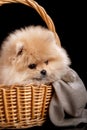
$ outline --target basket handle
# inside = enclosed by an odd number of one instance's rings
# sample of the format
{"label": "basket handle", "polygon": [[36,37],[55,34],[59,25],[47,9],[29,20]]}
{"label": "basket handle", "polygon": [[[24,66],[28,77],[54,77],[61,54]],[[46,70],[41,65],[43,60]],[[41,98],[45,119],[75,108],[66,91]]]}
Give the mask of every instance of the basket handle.
{"label": "basket handle", "polygon": [[44,20],[49,30],[51,30],[54,34],[58,45],[61,46],[60,40],[58,35],[57,35],[55,27],[53,22],[51,18],[47,13],[44,8],[40,5],[34,0],[0,0],[0,6],[7,3],[21,3],[31,7],[35,9],[41,17],[43,20],[43,22]]}

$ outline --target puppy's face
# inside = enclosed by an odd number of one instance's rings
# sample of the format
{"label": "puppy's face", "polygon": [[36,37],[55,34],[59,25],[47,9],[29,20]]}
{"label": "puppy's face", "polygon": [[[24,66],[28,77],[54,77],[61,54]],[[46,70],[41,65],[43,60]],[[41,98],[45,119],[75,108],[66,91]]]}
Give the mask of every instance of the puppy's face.
{"label": "puppy's face", "polygon": [[[53,33],[45,29],[39,27],[33,28],[35,27],[31,27],[29,31],[29,28],[21,31],[17,31],[14,35],[11,35],[8,39],[9,43],[14,42],[12,43],[14,44],[9,44],[5,47],[7,47],[7,52],[5,56],[6,57],[8,58],[8,63],[5,64],[8,64],[10,72],[10,78],[13,77],[12,82],[17,83],[25,83],[25,84],[29,83],[42,84],[40,83],[47,84],[48,84],[56,80],[61,78],[62,75],[66,72],[66,68],[70,63],[70,61],[64,49],[57,46]],[[13,37],[15,39],[13,42]],[[9,40],[10,38],[10,42]]]}

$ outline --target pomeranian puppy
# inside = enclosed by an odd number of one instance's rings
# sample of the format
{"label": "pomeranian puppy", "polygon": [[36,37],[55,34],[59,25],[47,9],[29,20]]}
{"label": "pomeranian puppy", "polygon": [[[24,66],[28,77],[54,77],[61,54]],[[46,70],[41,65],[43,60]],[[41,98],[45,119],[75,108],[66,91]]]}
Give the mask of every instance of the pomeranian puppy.
{"label": "pomeranian puppy", "polygon": [[56,80],[60,79],[66,72],[67,70],[67,66],[69,66],[71,62],[65,49],[57,45],[55,37],[53,32],[52,32],[46,28],[39,26],[31,26],[27,27],[16,30],[7,37],[3,42],[1,47],[0,56],[0,84],[4,84],[8,85],[15,84],[27,84],[31,83],[36,84],[48,84],[55,81]]}

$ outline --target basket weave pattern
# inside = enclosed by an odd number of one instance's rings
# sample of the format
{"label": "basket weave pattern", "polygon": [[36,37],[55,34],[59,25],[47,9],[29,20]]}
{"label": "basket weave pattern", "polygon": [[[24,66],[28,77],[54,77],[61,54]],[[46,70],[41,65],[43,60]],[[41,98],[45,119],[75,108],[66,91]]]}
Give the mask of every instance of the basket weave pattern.
{"label": "basket weave pattern", "polygon": [[30,85],[22,86],[17,85],[13,86],[7,86],[9,87],[5,89],[5,86],[2,86],[0,89],[0,127],[10,127],[21,128],[30,127],[38,125],[38,126],[42,125],[44,121],[46,118],[46,114],[48,110],[49,103],[51,98],[52,90],[51,86],[47,86],[43,85],[39,86],[34,85]]}
{"label": "basket weave pattern", "polygon": [[[47,116],[49,104],[52,96],[52,86],[44,85],[37,86],[39,85],[28,84],[30,85],[13,85],[9,86],[5,85],[0,85],[0,128],[24,128],[36,126],[41,126],[45,121]],[[55,38],[57,42],[56,42],[60,47],[60,41],[55,29],[54,23],[53,22],[49,15],[46,13],[45,9],[36,2],[33,0],[0,0],[0,6],[4,4],[11,3],[20,3],[26,5],[35,9],[39,14],[45,22],[49,30],[52,30],[50,31],[54,32]]]}

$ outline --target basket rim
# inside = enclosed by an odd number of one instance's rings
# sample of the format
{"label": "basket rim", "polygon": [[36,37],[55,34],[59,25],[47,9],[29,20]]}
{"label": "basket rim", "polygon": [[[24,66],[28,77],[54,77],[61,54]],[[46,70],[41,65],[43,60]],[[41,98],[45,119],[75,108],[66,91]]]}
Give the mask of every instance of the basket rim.
{"label": "basket rim", "polygon": [[0,84],[0,89],[6,89],[13,88],[11,89],[17,88],[21,88],[22,90],[23,86],[25,88],[32,87],[36,87],[40,88],[47,87],[52,88],[52,85],[50,83],[49,85],[43,84],[39,84],[39,85],[32,83],[28,84],[14,84],[12,85]]}

